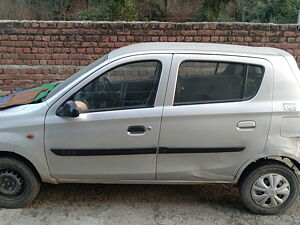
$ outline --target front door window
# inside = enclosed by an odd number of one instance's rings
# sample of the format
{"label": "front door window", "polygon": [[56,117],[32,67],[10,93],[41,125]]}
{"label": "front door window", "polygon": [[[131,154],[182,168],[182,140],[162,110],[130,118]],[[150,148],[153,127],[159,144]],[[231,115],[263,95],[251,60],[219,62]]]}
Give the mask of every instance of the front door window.
{"label": "front door window", "polygon": [[107,72],[95,79],[79,91],[72,98],[81,110],[81,112],[87,112],[113,110],[137,108],[153,107],[161,73],[162,65],[159,61],[140,61],[122,65]]}

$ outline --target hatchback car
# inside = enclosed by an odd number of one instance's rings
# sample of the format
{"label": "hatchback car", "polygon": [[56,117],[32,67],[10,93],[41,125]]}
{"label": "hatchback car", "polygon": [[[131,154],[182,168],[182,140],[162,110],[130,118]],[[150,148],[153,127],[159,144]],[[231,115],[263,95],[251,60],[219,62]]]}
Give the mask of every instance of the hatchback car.
{"label": "hatchback car", "polygon": [[2,108],[0,114],[0,207],[23,207],[33,201],[39,192],[41,182],[54,183],[136,183],[159,184],[180,184],[223,183],[234,184],[239,187],[241,198],[247,208],[258,214],[276,214],[288,208],[296,200],[299,188],[297,175],[300,159],[300,73],[294,57],[282,49],[201,43],[142,43],[128,46],[113,51],[59,84],[38,102]]}

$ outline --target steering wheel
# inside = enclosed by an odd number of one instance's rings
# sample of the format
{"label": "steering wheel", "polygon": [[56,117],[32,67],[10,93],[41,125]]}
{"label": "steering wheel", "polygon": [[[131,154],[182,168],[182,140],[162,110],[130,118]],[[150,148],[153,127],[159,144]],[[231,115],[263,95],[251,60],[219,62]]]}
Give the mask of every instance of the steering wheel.
{"label": "steering wheel", "polygon": [[113,87],[111,81],[110,82],[109,78],[105,77],[103,77],[104,87],[106,92],[108,93],[109,92],[113,92]]}
{"label": "steering wheel", "polygon": [[110,78],[104,77],[103,78],[104,87],[106,94],[106,96],[111,103],[113,107],[114,106],[114,102],[115,100],[114,95],[114,91],[113,86],[110,80],[108,79]]}

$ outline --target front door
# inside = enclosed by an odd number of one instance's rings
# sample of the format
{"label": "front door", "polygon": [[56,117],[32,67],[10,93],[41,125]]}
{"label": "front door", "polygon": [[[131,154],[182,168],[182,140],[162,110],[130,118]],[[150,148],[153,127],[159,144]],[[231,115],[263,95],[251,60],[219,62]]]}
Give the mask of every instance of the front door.
{"label": "front door", "polygon": [[[50,108],[45,120],[45,149],[51,174],[61,182],[78,179],[82,182],[95,180],[109,181],[136,180],[155,180],[156,160],[164,97],[172,56],[167,54],[156,55],[134,56],[120,59],[102,68],[73,88]],[[75,118],[58,117],[55,111],[68,100],[73,100],[81,110],[79,117]]]}
{"label": "front door", "polygon": [[272,108],[272,67],[267,60],[242,57],[215,55],[178,55],[174,56],[167,92],[159,144],[160,149],[158,158],[157,179],[165,181],[215,181],[228,182],[232,181],[239,168],[248,160],[256,157],[263,152],[268,132]]}

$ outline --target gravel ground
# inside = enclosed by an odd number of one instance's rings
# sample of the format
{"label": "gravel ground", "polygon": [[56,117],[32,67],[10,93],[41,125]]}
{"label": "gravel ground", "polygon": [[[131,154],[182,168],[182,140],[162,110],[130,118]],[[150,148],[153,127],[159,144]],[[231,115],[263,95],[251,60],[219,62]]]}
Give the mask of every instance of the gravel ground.
{"label": "gravel ground", "polygon": [[0,209],[0,225],[19,225],[23,224],[30,225],[55,225],[92,225],[96,224],[115,225],[119,224],[138,225],[169,225],[182,224],[187,225],[198,224],[218,224],[222,225],[227,224],[235,225],[254,224],[274,224],[278,225],[283,224],[300,224],[300,200],[288,211],[282,215],[274,216],[260,216],[251,214],[244,208],[240,202],[237,189],[231,186],[219,185],[199,185],[195,186],[181,185],[103,185],[69,184],[53,185],[45,184],[35,202],[27,208],[19,209]]}

